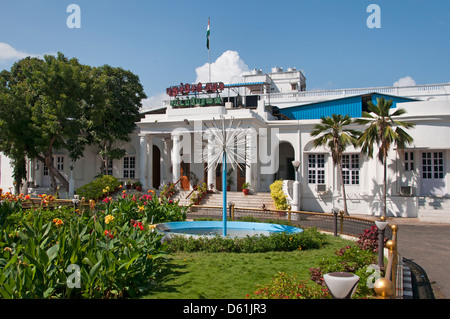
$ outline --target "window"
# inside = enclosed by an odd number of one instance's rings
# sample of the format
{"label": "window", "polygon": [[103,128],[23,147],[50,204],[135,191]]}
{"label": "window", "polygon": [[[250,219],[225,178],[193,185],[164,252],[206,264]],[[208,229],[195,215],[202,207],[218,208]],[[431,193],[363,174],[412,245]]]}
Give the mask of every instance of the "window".
{"label": "window", "polygon": [[440,179],[444,178],[443,165],[443,152],[423,152],[422,155],[422,177],[425,179]]}
{"label": "window", "polygon": [[308,157],[308,183],[311,184],[325,184],[325,154],[309,154]]}
{"label": "window", "polygon": [[414,152],[405,152],[404,155],[404,171],[414,171]]}
{"label": "window", "polygon": [[[59,171],[64,171],[64,156],[55,156],[53,157],[52,158],[52,163],[54,166],[55,162],[55,158],[56,160],[56,169]],[[45,176],[49,176],[49,170],[46,164],[44,162],[43,171],[43,175]]]}
{"label": "window", "polygon": [[64,169],[64,157],[62,156],[56,156],[56,163],[57,161],[56,167],[58,171],[63,171]]}
{"label": "window", "polygon": [[136,161],[134,156],[127,156],[129,157],[124,157],[123,162],[123,177],[126,178],[134,179],[135,177],[135,163]]}
{"label": "window", "polygon": [[359,185],[359,154],[345,154],[347,155],[342,155],[342,171],[343,181],[345,185]]}

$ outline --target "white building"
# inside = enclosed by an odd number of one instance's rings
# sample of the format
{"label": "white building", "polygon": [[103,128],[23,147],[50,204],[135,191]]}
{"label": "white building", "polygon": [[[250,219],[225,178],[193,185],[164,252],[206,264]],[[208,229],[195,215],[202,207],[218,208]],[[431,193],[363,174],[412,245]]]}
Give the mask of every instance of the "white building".
{"label": "white building", "polygon": [[[206,163],[214,157],[208,151],[208,127],[212,126],[213,119],[224,118],[227,125],[231,119],[242,121],[241,127],[249,129],[245,139],[247,146],[246,159],[248,166],[230,173],[233,183],[230,190],[239,191],[244,182],[250,183],[253,193],[269,192],[269,185],[276,179],[290,180],[289,187],[296,176],[292,161],[299,161],[300,202],[297,209],[308,211],[330,212],[332,208],[343,208],[340,180],[328,150],[314,147],[310,133],[315,124],[319,123],[320,117],[337,113],[359,117],[369,101],[381,96],[394,101],[394,107],[406,108],[407,113],[401,117],[406,121],[416,123],[416,128],[407,131],[415,140],[403,153],[392,148],[388,161],[388,216],[419,217],[419,210],[425,214],[430,209],[450,209],[448,185],[450,180],[450,84],[419,85],[410,87],[379,87],[352,89],[306,91],[306,80],[302,72],[292,68],[286,69],[274,68],[266,75],[260,70],[253,70],[250,75],[244,76],[242,83],[230,84],[182,84],[168,89],[168,98],[161,108],[144,113],[131,142],[125,145],[127,154],[122,160],[112,162],[110,173],[121,179],[140,180],[146,188],[158,188],[165,184],[178,181],[177,188],[189,190],[202,180],[216,189],[221,190],[221,169],[205,171]],[[344,156],[344,175],[349,213],[379,215],[383,180],[383,168],[375,157],[371,160],[357,149],[349,148]],[[66,155],[55,153],[55,162],[60,170],[71,179],[75,189],[92,180],[100,169],[100,161],[93,148],[85,151],[85,157],[75,163],[72,173]],[[30,162],[29,171],[29,181],[41,187],[49,187],[48,174],[42,164]],[[7,158],[2,158],[1,184],[4,189],[11,180],[7,172]]]}

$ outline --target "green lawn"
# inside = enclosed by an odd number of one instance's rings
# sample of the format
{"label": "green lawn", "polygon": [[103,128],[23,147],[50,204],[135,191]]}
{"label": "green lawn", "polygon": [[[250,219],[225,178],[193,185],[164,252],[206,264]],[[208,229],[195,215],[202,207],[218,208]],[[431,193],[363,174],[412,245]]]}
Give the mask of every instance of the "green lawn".
{"label": "green lawn", "polygon": [[162,299],[236,299],[245,298],[246,294],[253,294],[258,285],[264,285],[270,282],[271,278],[279,272],[284,272],[290,275],[296,274],[302,279],[309,279],[309,268],[316,266],[317,262],[325,256],[334,254],[336,250],[348,245],[350,241],[329,236],[329,243],[320,249],[286,252],[248,253],[206,253],[202,252],[190,253],[175,253],[170,255],[168,264],[163,281],[153,292],[143,298]]}

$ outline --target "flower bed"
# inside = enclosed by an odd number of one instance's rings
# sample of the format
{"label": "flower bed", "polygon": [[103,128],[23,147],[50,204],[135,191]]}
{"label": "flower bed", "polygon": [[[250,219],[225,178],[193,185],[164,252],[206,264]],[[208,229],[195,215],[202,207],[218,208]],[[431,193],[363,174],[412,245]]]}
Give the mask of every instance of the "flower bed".
{"label": "flower bed", "polygon": [[[75,211],[73,207],[63,207],[48,211],[44,202],[28,211],[21,211],[21,200],[9,198],[2,201],[0,208],[0,297],[5,298],[107,298],[134,297],[146,292],[150,289],[165,260],[166,250],[161,244],[161,235],[154,231],[154,223],[164,221],[176,221],[185,219],[185,209],[172,201],[147,194],[130,196],[125,194],[116,200],[109,197],[98,203],[92,201],[90,206],[83,206]],[[46,199],[55,200],[46,196]]]}

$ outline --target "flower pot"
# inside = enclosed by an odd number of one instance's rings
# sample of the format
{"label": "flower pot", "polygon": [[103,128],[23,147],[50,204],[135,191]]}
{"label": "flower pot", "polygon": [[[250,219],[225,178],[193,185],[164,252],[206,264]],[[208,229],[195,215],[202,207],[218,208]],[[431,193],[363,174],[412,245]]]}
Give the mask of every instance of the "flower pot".
{"label": "flower pot", "polygon": [[244,195],[248,195],[249,193],[249,189],[243,189],[243,191]]}

